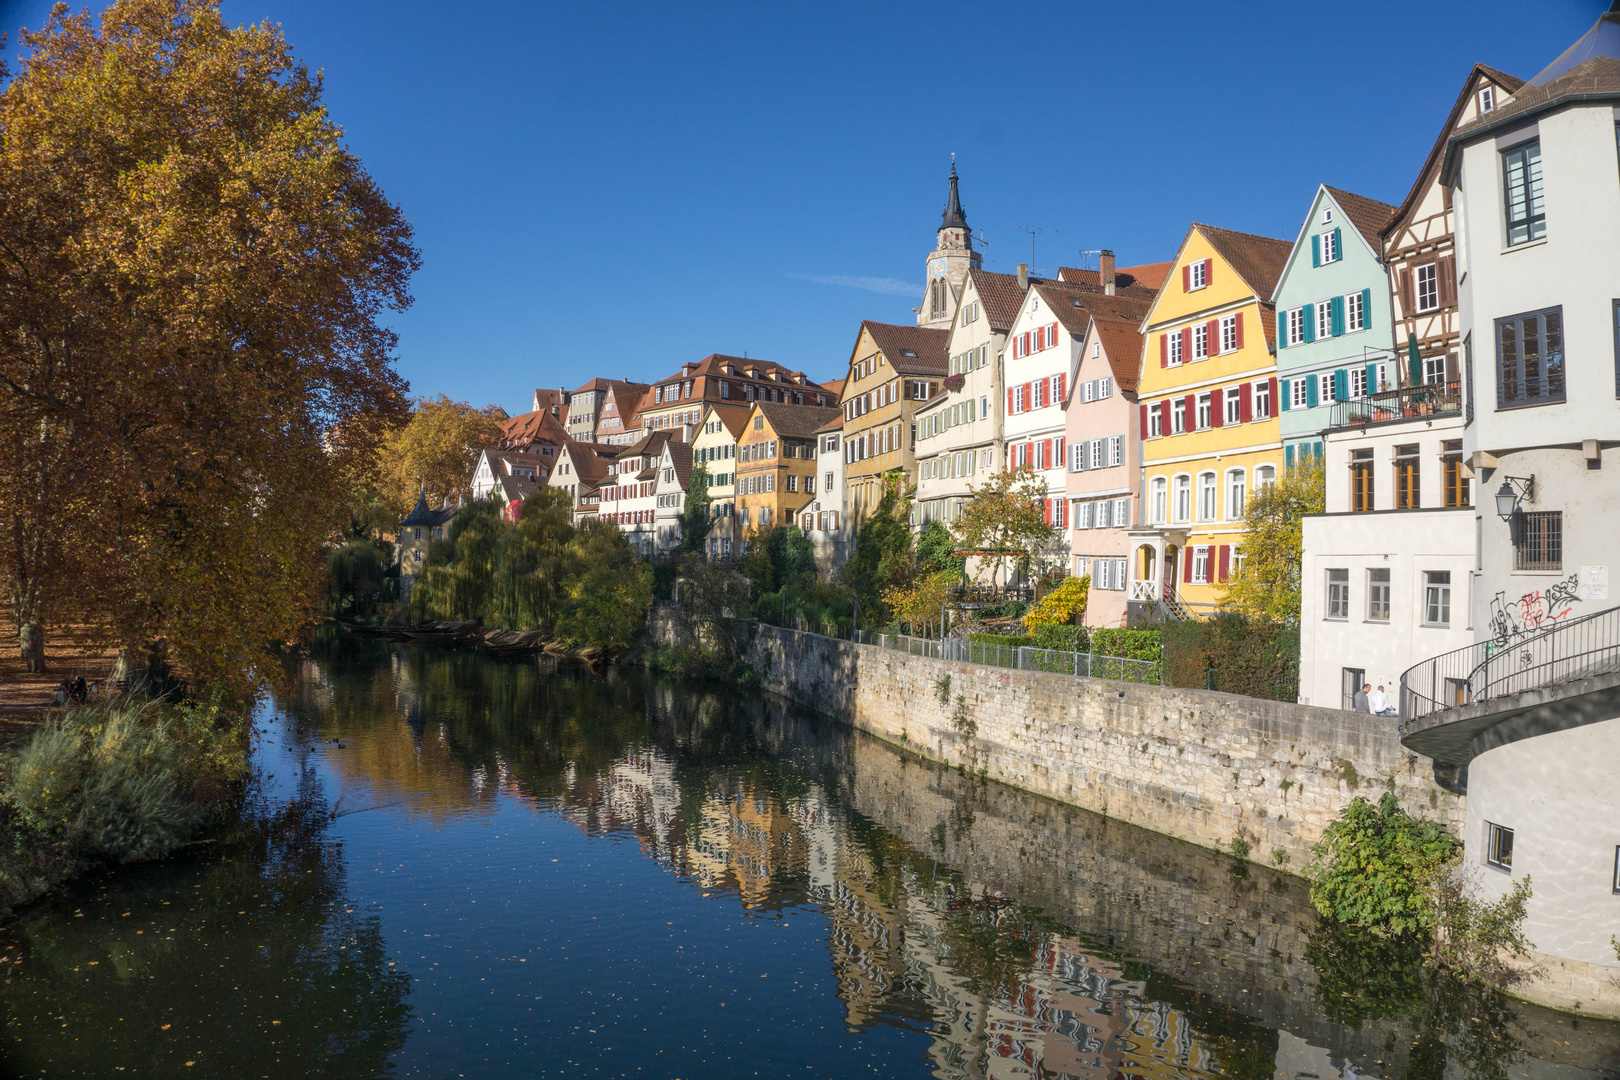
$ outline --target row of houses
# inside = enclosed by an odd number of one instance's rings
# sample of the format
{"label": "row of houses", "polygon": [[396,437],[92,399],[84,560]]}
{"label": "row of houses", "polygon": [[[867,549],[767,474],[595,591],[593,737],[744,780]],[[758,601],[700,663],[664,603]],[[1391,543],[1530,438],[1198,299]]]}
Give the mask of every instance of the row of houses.
{"label": "row of houses", "polygon": [[709,554],[735,555],[754,533],[784,525],[805,530],[827,562],[837,563],[894,474],[913,497],[914,525],[958,519],[973,489],[1001,469],[1028,469],[1044,483],[1044,515],[1059,539],[1047,556],[1092,581],[1087,622],[1112,625],[1210,614],[1245,557],[1241,540],[1247,499],[1305,462],[1325,468],[1327,512],[1307,519],[1302,567],[1302,700],[1343,705],[1365,681],[1391,686],[1409,663],[1491,634],[1510,638],[1607,596],[1606,539],[1618,506],[1600,471],[1620,436],[1620,162],[1617,157],[1620,16],[1612,15],[1532,80],[1474,65],[1406,196],[1394,204],[1325,184],[1302,196],[1295,235],[1272,238],[1194,222],[1168,259],[1122,267],[1104,250],[1094,266],[1007,274],[983,269],[953,166],[915,326],[862,321],[841,378],[819,382],[770,361],[713,354],[652,384],[597,378],[574,390],[536,390],[531,411],[508,421],[505,440],[478,463],[473,495],[500,497],[513,512],[538,484],[567,489],[579,515],[615,522],[648,554],[676,547],[690,473],[704,465],[714,514]]}

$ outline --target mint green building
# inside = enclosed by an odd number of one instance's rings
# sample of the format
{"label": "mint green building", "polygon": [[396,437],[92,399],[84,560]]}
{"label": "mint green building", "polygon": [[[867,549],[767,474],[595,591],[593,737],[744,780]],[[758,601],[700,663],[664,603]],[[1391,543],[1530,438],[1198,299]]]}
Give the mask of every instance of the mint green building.
{"label": "mint green building", "polygon": [[1391,221],[1393,206],[1324,185],[1318,190],[1273,294],[1277,319],[1277,371],[1285,465],[1322,455],[1321,431],[1328,426],[1332,405],[1395,387],[1397,377],[1387,268],[1383,260],[1379,230]]}

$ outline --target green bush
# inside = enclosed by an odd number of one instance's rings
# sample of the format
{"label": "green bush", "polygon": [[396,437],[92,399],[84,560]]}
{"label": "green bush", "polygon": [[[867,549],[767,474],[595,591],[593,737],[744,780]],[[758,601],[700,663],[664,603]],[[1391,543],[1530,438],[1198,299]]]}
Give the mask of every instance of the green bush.
{"label": "green bush", "polygon": [[1250,619],[1228,611],[1209,620],[1168,623],[1163,628],[1165,683],[1170,686],[1205,688],[1209,686],[1209,668],[1215,668],[1215,690],[1265,699],[1293,702],[1298,699],[1299,627]]}
{"label": "green bush", "polygon": [[1375,805],[1358,796],[1325,831],[1313,850],[1311,902],[1323,917],[1396,935],[1427,934],[1434,928],[1436,911],[1432,893],[1459,846],[1440,823],[1417,820],[1401,809],[1393,794],[1386,791]]}
{"label": "green bush", "polygon": [[1030,641],[1035,647],[1043,649],[1074,652],[1090,652],[1090,636],[1086,627],[1064,624],[1056,625],[1037,625],[1032,630]]}
{"label": "green bush", "polygon": [[1027,636],[1018,636],[983,633],[973,633],[969,635],[970,642],[1011,647],[1021,647],[1033,644],[1034,638]]}
{"label": "green bush", "polygon": [[1101,656],[1157,662],[1161,659],[1161,632],[1155,629],[1133,630],[1114,628],[1101,628],[1090,631],[1091,651]]}

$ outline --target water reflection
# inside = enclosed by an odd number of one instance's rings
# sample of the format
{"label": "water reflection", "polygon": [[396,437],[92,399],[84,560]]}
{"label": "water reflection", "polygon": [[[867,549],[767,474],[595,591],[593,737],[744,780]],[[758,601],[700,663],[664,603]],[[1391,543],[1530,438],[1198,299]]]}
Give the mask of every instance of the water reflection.
{"label": "water reflection", "polygon": [[[1620,1040],[1613,1025],[1570,1019],[1442,984],[1380,943],[1322,934],[1299,881],[1123,825],[932,766],[771,700],[746,700],[618,672],[597,680],[453,651],[405,648],[325,633],[302,666],[280,730],[305,779],[293,802],[215,857],[125,877],[84,900],[85,920],[58,903],[18,923],[30,958],[4,990],[23,1055],[5,1061],[94,1074],[86,1033],[106,1030],[132,1062],[265,1061],[267,1074],[299,1056],[331,1075],[444,1074],[469,1053],[412,1020],[452,983],[468,1022],[488,1031],[540,1032],[521,1054],[482,1058],[479,1076],[541,1076],[560,1063],[612,1072],[720,1076],[805,1068],[848,1076],[853,1054],[888,1039],[904,1050],[878,1073],[962,1078],[1599,1076],[1618,1070]],[[400,858],[478,847],[478,833],[510,832],[516,821],[547,822],[605,856],[561,879],[546,833],[499,858],[454,860],[455,882],[423,869],[410,905],[455,886],[485,905],[389,924],[398,941],[443,940],[446,921],[466,925],[465,949],[387,957],[380,924],[352,901],[354,861],[328,833],[376,806],[403,838]],[[807,976],[804,994],[777,977],[738,987],[736,965],[680,981],[661,943],[704,897],[753,926],[816,925],[803,954],[745,953],[780,976]],[[645,889],[643,866],[666,875],[639,906],[615,909],[609,951],[585,952],[587,923],[565,926],[561,938],[515,940],[558,900],[479,923],[470,914],[557,880],[586,896],[586,920],[628,880]],[[549,981],[587,968],[597,996],[653,994],[644,976],[618,974],[619,957],[641,958],[674,988],[605,1017],[575,995],[541,999]],[[467,1004],[460,987],[484,983],[490,953],[536,960],[495,979],[522,1001]],[[738,1056],[674,1072],[662,1054],[693,1053],[710,1040],[731,1039]],[[762,1029],[724,1028],[740,988],[758,1003]],[[166,946],[130,933],[187,904]],[[141,984],[164,988],[164,1018],[148,1003],[140,1036],[119,1027],[142,1010]],[[724,953],[733,939],[688,931],[686,957]],[[366,883],[392,910],[408,885],[376,873]],[[594,1058],[580,1040],[588,1033],[613,1043]],[[97,950],[116,974],[83,966]],[[166,987],[196,982],[171,1002]]]}

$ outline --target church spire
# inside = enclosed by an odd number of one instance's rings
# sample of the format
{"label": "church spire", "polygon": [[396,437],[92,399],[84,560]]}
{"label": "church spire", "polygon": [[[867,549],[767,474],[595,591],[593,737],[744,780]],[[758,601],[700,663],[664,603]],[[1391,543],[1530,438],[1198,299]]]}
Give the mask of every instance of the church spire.
{"label": "church spire", "polygon": [[965,214],[960,201],[958,186],[958,175],[953,159],[949,180],[949,196],[944,210],[941,229],[952,228],[967,229]]}

